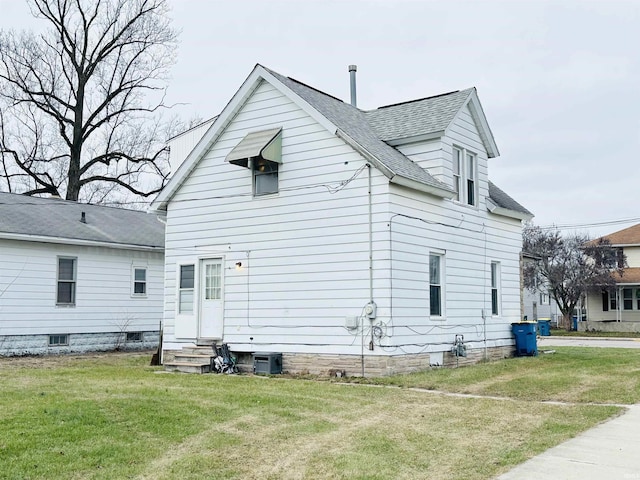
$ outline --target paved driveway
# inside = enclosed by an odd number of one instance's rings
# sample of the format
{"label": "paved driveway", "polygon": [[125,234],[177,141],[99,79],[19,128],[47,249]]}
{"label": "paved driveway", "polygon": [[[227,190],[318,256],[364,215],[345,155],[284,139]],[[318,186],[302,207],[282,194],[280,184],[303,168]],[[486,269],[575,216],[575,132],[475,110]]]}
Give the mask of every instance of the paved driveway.
{"label": "paved driveway", "polygon": [[551,336],[545,337],[538,337],[537,342],[538,349],[560,346],[580,346],[593,347],[616,348],[640,348],[640,338],[611,338],[605,337],[601,338],[585,337],[569,337],[559,336],[555,337]]}

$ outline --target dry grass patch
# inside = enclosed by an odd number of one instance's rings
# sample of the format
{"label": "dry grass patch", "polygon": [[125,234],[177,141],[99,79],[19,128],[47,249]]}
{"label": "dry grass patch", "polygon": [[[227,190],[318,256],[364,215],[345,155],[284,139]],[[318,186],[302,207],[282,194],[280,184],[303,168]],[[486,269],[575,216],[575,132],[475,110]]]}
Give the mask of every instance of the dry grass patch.
{"label": "dry grass patch", "polygon": [[53,478],[98,479],[128,478],[168,480],[177,479],[488,479],[619,412],[615,407],[545,405],[531,402],[457,398],[406,389],[343,385],[324,382],[236,376],[157,374],[157,368],[148,366],[149,356],[119,355],[58,360],[53,359],[42,369],[0,360],[0,466],[0,479],[49,479]]}

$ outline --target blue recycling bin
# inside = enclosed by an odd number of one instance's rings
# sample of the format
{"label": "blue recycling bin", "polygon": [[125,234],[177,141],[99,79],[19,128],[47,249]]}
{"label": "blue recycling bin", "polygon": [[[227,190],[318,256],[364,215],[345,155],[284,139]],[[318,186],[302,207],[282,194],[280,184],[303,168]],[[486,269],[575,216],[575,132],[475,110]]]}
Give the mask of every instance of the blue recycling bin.
{"label": "blue recycling bin", "polygon": [[538,319],[537,324],[538,335],[543,336],[550,336],[550,321],[548,320],[539,320]]}
{"label": "blue recycling bin", "polygon": [[573,331],[577,331],[578,329],[578,317],[576,316],[572,316],[572,321],[571,330]]}
{"label": "blue recycling bin", "polygon": [[537,324],[534,322],[527,323],[512,323],[512,332],[515,337],[516,356],[533,356],[537,355]]}

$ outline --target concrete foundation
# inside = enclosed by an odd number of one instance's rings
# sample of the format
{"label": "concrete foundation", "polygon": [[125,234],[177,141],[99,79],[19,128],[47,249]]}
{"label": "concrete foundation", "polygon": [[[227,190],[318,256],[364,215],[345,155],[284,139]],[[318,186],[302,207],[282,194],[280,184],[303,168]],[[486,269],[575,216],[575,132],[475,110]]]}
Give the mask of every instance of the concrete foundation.
{"label": "concrete foundation", "polygon": [[142,332],[142,341],[126,341],[126,333],[118,332],[92,333],[75,333],[67,335],[68,345],[49,345],[50,335],[30,335],[0,336],[0,356],[54,355],[63,354],[96,352],[105,351],[127,351],[150,350],[158,347],[160,335],[158,331]]}
{"label": "concrete foundation", "polygon": [[[435,365],[446,367],[466,366],[486,360],[490,361],[512,357],[514,353],[514,345],[484,349],[473,349],[467,350],[467,357],[457,357],[449,352],[434,354],[425,353],[411,355],[383,356],[365,355],[363,359],[360,355],[315,354],[282,353],[283,373],[298,374],[307,374],[325,376],[356,376],[377,377],[408,373],[426,370]],[[236,354],[242,372],[248,373],[252,372],[249,353]],[[163,363],[172,362],[177,351],[165,350],[163,354]]]}

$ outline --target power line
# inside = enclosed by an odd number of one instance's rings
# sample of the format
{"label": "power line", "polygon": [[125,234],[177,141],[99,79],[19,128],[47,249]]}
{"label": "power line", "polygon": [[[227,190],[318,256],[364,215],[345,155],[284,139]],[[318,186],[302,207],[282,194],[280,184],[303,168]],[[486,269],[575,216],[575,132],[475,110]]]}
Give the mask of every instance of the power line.
{"label": "power line", "polygon": [[596,227],[614,225],[629,223],[640,223],[640,218],[636,217],[637,218],[631,218],[614,220],[598,222],[588,223],[564,224],[555,224],[542,226],[538,227],[544,230],[559,229],[574,229]]}

